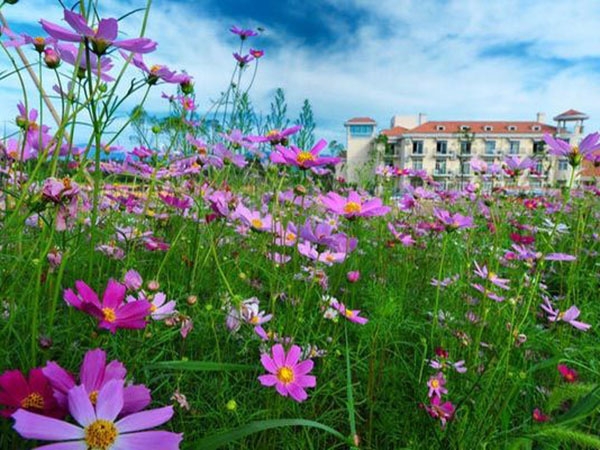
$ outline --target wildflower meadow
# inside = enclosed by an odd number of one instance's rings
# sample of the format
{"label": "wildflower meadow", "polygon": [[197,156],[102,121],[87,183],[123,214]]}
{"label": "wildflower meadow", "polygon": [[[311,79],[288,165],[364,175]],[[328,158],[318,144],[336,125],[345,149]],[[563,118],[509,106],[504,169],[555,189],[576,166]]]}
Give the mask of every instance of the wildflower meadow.
{"label": "wildflower meadow", "polygon": [[[268,116],[252,114],[251,89],[263,57],[260,31],[236,26],[222,30],[231,40],[231,73],[222,74],[224,88],[206,112],[198,107],[193,76],[153,58],[161,37],[144,34],[151,3],[119,18],[89,0],[67,6],[58,24],[40,17],[38,35],[24,34],[10,18],[28,2],[0,1],[0,45],[6,65],[0,66],[0,83],[19,79],[23,100],[1,107],[15,112],[14,130],[4,130],[0,140],[0,419],[0,449],[92,450],[251,449],[533,449],[600,448],[600,294],[600,188],[578,182],[583,163],[600,165],[600,133],[590,133],[578,146],[547,135],[545,153],[569,159],[571,178],[563,189],[547,189],[538,196],[515,195],[505,188],[483,191],[483,182],[502,176],[514,182],[535,167],[530,160],[509,156],[501,166],[472,161],[478,177],[458,190],[444,189],[425,173],[380,166],[368,183],[352,184],[343,180],[343,159],[331,144],[315,135],[306,103],[302,120],[288,118],[280,90]],[[149,95],[163,96],[164,113],[153,117],[143,109]],[[120,33],[123,25],[139,24],[137,35]],[[413,188],[408,181],[417,174],[423,186]]]}

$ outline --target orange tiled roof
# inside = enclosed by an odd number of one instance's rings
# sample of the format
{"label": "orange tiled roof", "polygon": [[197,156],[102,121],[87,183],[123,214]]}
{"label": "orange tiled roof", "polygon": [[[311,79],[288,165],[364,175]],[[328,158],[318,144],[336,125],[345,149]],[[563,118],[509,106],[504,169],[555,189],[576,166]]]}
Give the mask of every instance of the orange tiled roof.
{"label": "orange tiled roof", "polygon": [[348,124],[363,124],[367,123],[372,124],[376,124],[376,122],[374,119],[367,117],[357,117],[355,118],[350,119],[345,123]]}
{"label": "orange tiled roof", "polygon": [[382,131],[382,135],[383,134],[390,137],[395,136],[399,136],[409,131],[409,129],[404,127],[398,126],[396,126],[396,127]]}
{"label": "orange tiled roof", "polygon": [[[459,134],[464,131],[463,127],[469,127],[468,131],[477,134],[513,134],[552,133],[556,133],[556,127],[533,121],[431,121],[401,133],[393,131],[400,127],[389,130],[384,130],[383,133],[388,135],[395,136],[403,134]],[[540,130],[534,130],[533,127],[540,127]],[[485,128],[490,126],[491,129]]]}

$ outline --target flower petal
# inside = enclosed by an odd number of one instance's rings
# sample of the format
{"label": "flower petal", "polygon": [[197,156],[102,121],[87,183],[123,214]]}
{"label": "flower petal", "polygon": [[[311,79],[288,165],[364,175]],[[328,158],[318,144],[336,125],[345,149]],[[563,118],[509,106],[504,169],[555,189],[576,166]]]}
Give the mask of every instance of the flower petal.
{"label": "flower petal", "polygon": [[263,353],[261,356],[261,362],[264,368],[268,371],[272,373],[276,373],[278,369],[273,360],[267,353]]}
{"label": "flower petal", "polygon": [[36,450],[87,450],[88,447],[85,441],[79,441],[63,442],[46,445],[34,448]]}
{"label": "flower petal", "polygon": [[119,435],[117,439],[110,449],[113,450],[149,450],[153,449],[168,450],[179,450],[179,445],[183,438],[182,434],[175,433],[164,431],[147,431],[145,432]]}
{"label": "flower petal", "polygon": [[103,385],[104,379],[106,360],[106,353],[101,349],[89,350],[86,354],[85,354],[81,369],[81,382],[86,388],[89,393],[99,390]]}
{"label": "flower petal", "polygon": [[113,18],[107,19],[101,19],[98,24],[96,35],[95,38],[105,40],[110,42],[114,41],[117,37],[118,33],[118,24],[117,20]]}
{"label": "flower petal", "polygon": [[124,398],[123,392],[124,392],[123,386],[124,382],[123,380],[111,380],[105,384],[99,392],[96,405],[96,414],[98,418],[110,421],[114,421],[123,408]]}
{"label": "flower petal", "polygon": [[117,422],[115,424],[120,433],[125,433],[149,429],[163,424],[170,420],[174,413],[172,405],[166,407],[138,412],[125,417]]}
{"label": "flower petal", "polygon": [[132,386],[128,386],[124,388],[124,401],[123,408],[120,414],[124,415],[140,411],[146,407],[151,401],[151,394],[149,389],[143,385],[134,385]]}
{"label": "flower petal", "polygon": [[15,421],[13,428],[23,437],[27,439],[52,440],[72,440],[84,438],[84,430],[74,425],[60,420],[32,413],[22,409],[20,409],[11,416]]}
{"label": "flower petal", "polygon": [[284,366],[285,362],[285,352],[283,347],[281,344],[277,344],[272,347],[272,349],[273,359],[274,363],[277,368]]}
{"label": "flower petal", "polygon": [[258,377],[258,378],[262,385],[265,386],[269,387],[275,385],[278,381],[277,377],[274,375],[262,375]]}
{"label": "flower petal", "polygon": [[107,307],[115,309],[122,304],[125,297],[126,291],[126,287],[115,280],[114,279],[110,279],[105,290],[102,301],[102,307]]}
{"label": "flower petal", "polygon": [[295,366],[299,359],[301,354],[301,348],[297,345],[293,345],[290,349],[286,357],[285,361],[285,365],[289,367],[291,367]]}
{"label": "flower petal", "polygon": [[87,390],[83,385],[72,388],[68,393],[68,399],[69,411],[75,420],[81,425],[85,427],[96,420],[96,415]]}
{"label": "flower petal", "polygon": [[311,371],[313,369],[314,363],[312,360],[308,359],[303,361],[296,365],[295,370],[296,375],[304,375]]}

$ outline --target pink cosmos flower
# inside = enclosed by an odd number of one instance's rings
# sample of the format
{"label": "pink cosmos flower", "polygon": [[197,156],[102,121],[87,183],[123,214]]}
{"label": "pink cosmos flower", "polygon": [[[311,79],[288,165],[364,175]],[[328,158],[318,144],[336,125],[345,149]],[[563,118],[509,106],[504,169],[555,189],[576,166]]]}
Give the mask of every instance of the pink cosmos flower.
{"label": "pink cosmos flower", "polygon": [[125,274],[124,279],[124,283],[128,290],[135,291],[140,290],[143,284],[143,280],[140,274],[136,270],[132,269]]}
{"label": "pink cosmos flower", "polygon": [[345,198],[334,192],[330,192],[326,195],[320,197],[321,202],[329,211],[343,216],[349,219],[360,217],[371,217],[384,215],[391,211],[391,208],[383,205],[382,200],[378,198],[373,198],[369,200],[363,201],[362,197],[355,191],[350,191],[347,198]]}
{"label": "pink cosmos flower", "polygon": [[578,379],[578,373],[574,370],[563,364],[558,364],[557,368],[559,372],[565,381],[569,383],[573,383],[577,381]]}
{"label": "pink cosmos flower", "polygon": [[518,178],[524,171],[533,169],[535,166],[535,162],[532,158],[528,157],[521,159],[518,156],[512,155],[506,157],[504,161],[506,166],[504,170],[506,174],[512,178]]}
{"label": "pink cosmos flower", "polygon": [[362,325],[366,324],[369,320],[367,318],[359,316],[361,310],[351,310],[347,308],[345,304],[342,303],[335,299],[330,302],[330,306],[336,310],[348,320],[355,323]]}
{"label": "pink cosmos flower", "polygon": [[453,214],[448,211],[438,208],[434,208],[434,215],[439,222],[445,227],[447,231],[452,231],[463,228],[472,228],[474,224],[473,218],[468,216],[464,216],[458,213]]}
{"label": "pink cosmos flower", "polygon": [[360,271],[350,271],[348,272],[347,273],[347,280],[351,283],[356,283],[360,278]]}
{"label": "pink cosmos flower", "polygon": [[511,288],[507,285],[511,281],[508,279],[504,279],[499,277],[493,272],[488,271],[486,264],[481,267],[475,262],[476,269],[474,271],[475,275],[485,280],[489,281],[496,286],[502,289],[507,290]]}
{"label": "pink cosmos flower", "polygon": [[108,82],[114,81],[114,78],[107,73],[113,68],[113,64],[111,58],[104,56],[100,58],[93,53],[88,56],[85,51],[81,51],[73,45],[69,44],[57,44],[57,50],[62,60],[68,64],[75,66],[77,64],[80,72],[86,72],[88,65],[88,61],[91,68],[92,75],[97,76],[99,72],[101,80]]}
{"label": "pink cosmos flower", "polygon": [[271,214],[263,215],[258,211],[252,211],[243,205],[239,204],[233,214],[232,218],[240,219],[243,224],[250,227],[256,231],[271,231],[272,226],[273,224]]}
{"label": "pink cosmos flower", "polygon": [[143,329],[146,325],[146,318],[150,312],[151,308],[150,303],[144,300],[140,300],[128,303],[124,302],[126,290],[126,286],[110,278],[101,303],[98,296],[86,283],[80,280],[75,283],[77,294],[70,289],[65,290],[64,295],[64,300],[69,304],[82,311],[86,312],[99,320],[99,328],[108,329],[111,333],[115,333],[117,328],[138,329]]}
{"label": "pink cosmos flower", "polygon": [[442,372],[438,372],[436,375],[431,377],[427,383],[429,390],[428,395],[429,397],[436,396],[440,397],[443,395],[448,393],[448,390],[444,387],[446,383],[446,380]]}
{"label": "pink cosmos flower", "polygon": [[47,379],[40,368],[35,368],[30,371],[27,380],[19,370],[12,370],[4,372],[0,377],[0,404],[6,408],[0,409],[0,416],[9,417],[20,408],[46,416],[61,418],[65,416],[65,411],[57,402],[53,395],[52,388]]}
{"label": "pink cosmos flower", "polygon": [[175,313],[175,309],[176,303],[174,300],[166,301],[167,297],[165,293],[161,292],[157,292],[154,296],[151,302],[150,313],[152,319],[156,321],[161,321]]}
{"label": "pink cosmos flower", "polygon": [[330,164],[336,164],[340,162],[340,158],[334,157],[320,157],[319,154],[328,143],[322,138],[311,150],[307,151],[292,145],[288,148],[281,145],[278,145],[274,151],[270,153],[270,158],[273,163],[297,167],[303,170],[311,169],[313,168]]}
{"label": "pink cosmos flower", "polygon": [[274,386],[279,394],[287,397],[288,395],[298,402],[306,400],[308,396],[305,390],[306,387],[313,388],[316,386],[316,377],[308,374],[312,370],[314,365],[313,361],[309,359],[298,362],[302,352],[301,348],[297,345],[293,345],[287,354],[281,344],[277,344],[272,347],[271,352],[272,356],[266,353],[261,354],[261,362],[263,366],[269,373],[258,377],[262,385],[269,387]]}
{"label": "pink cosmos flower", "polygon": [[109,47],[112,46],[138,53],[148,53],[153,51],[157,48],[157,43],[147,38],[138,38],[123,40],[116,40],[118,33],[118,23],[117,19],[112,18],[100,20],[96,28],[94,29],[87,25],[86,19],[81,15],[69,10],[64,10],[64,19],[76,32],[76,34],[62,27],[42,19],[40,22],[44,30],[52,37],[59,40],[78,43],[86,40],[90,42],[92,50],[96,55],[100,56],[106,53]]}
{"label": "pink cosmos flower", "polygon": [[539,408],[535,408],[532,414],[533,419],[537,422],[547,422],[550,420],[550,416],[547,415],[542,412]]}
{"label": "pink cosmos flower", "polygon": [[[127,370],[122,363],[116,360],[106,363],[106,353],[101,349],[88,350],[85,355],[79,371],[79,384],[84,387],[93,405],[96,404],[99,391],[111,380],[124,380],[127,374]],[[77,385],[75,377],[55,362],[49,361],[42,370],[54,390],[54,396],[61,407],[68,409],[68,392]],[[121,414],[123,415],[139,411],[148,406],[151,400],[150,390],[145,385],[129,385],[124,388],[124,402]]]}
{"label": "pink cosmos flower", "polygon": [[47,441],[61,441],[51,445],[46,445],[38,448],[59,450],[92,449],[112,450],[142,448],[149,450],[177,450],[182,439],[182,434],[148,429],[164,424],[174,415],[172,406],[138,412],[116,420],[122,410],[124,403],[124,395],[123,380],[111,380],[98,391],[97,402],[93,405],[84,386],[76,386],[68,392],[69,411],[79,426],[63,421],[35,414],[20,408],[13,416],[15,420],[14,428],[23,438]]}

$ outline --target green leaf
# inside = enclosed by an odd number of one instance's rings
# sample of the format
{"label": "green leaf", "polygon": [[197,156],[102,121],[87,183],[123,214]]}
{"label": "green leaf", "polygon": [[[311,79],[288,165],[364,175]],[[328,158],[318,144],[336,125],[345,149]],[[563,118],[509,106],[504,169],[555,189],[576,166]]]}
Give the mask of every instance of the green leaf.
{"label": "green leaf", "polygon": [[600,386],[596,386],[567,412],[557,418],[554,422],[555,424],[559,424],[578,420],[583,418],[594,412],[600,405]]}
{"label": "green leaf", "polygon": [[147,367],[151,369],[164,369],[173,370],[196,371],[253,371],[258,369],[258,367],[249,365],[230,363],[222,363],[206,361],[163,361],[148,365]]}
{"label": "green leaf", "polygon": [[348,439],[336,430],[330,427],[315,421],[300,419],[276,419],[272,420],[255,421],[223,433],[207,437],[192,443],[186,443],[186,448],[208,450],[216,449],[224,445],[229,444],[252,434],[276,428],[295,426],[309,427],[320,429],[333,435],[342,441],[348,443]]}

